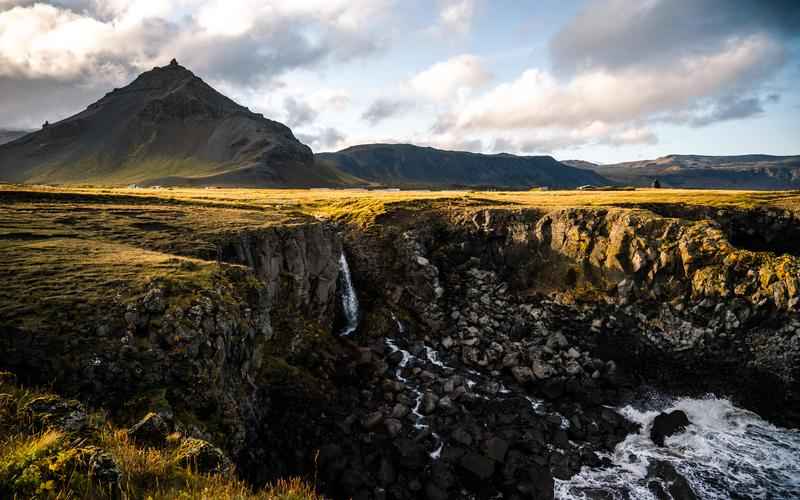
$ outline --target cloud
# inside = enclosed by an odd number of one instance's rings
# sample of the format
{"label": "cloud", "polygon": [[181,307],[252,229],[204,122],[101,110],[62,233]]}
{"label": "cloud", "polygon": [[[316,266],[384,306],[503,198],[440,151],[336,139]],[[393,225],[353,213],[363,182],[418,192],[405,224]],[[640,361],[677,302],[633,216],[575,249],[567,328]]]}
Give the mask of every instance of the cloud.
{"label": "cloud", "polygon": [[447,0],[442,2],[439,17],[440,26],[448,32],[460,34],[466,34],[470,30],[475,11],[475,0]]}
{"label": "cloud", "polygon": [[[103,95],[98,91],[126,84],[137,74],[177,57],[181,63],[215,84],[258,88],[291,71],[370,56],[383,47],[386,38],[378,27],[389,11],[389,0],[312,0],[263,2],[255,0],[179,0],[171,2],[142,2],[130,0],[89,0],[42,2],[0,0],[0,78],[12,92],[3,96],[3,101],[28,100],[24,81],[36,81],[38,89],[47,88],[55,94],[76,94],[74,87],[83,88],[82,96]],[[36,118],[45,113],[52,118],[52,110],[35,106],[25,110]],[[15,111],[15,115],[7,115],[3,118],[10,124],[32,119]],[[17,109],[14,104],[3,102],[3,107]],[[77,100],[81,105],[89,102]]]}
{"label": "cloud", "polygon": [[404,99],[392,99],[382,98],[374,101],[364,112],[361,116],[363,120],[367,121],[371,125],[375,125],[391,117],[408,112],[415,107],[414,102]]}
{"label": "cloud", "polygon": [[[494,130],[517,130],[551,128],[582,129],[597,123],[612,125],[624,125],[643,120],[659,121],[668,119],[671,114],[691,110],[705,103],[706,99],[735,88],[741,83],[774,70],[782,64],[782,50],[767,38],[756,36],[726,46],[720,53],[683,59],[682,63],[665,69],[597,70],[581,73],[564,83],[548,72],[536,69],[527,70],[517,79],[497,86],[485,94],[474,97],[439,118],[434,131],[458,130],[467,131]],[[735,112],[718,113],[717,119],[732,119]]]}
{"label": "cloud", "polygon": [[657,67],[681,60],[689,55],[696,57],[720,52],[731,42],[753,36],[759,36],[779,39],[800,35],[800,3],[795,0],[652,0],[642,1],[616,0],[592,0],[551,39],[550,50],[553,64],[558,73],[572,74],[594,69],[614,70],[635,67]]}
{"label": "cloud", "polygon": [[702,127],[718,122],[736,120],[751,117],[764,113],[763,102],[771,100],[769,96],[763,100],[757,97],[752,97],[744,98],[736,96],[727,96],[716,100],[709,111],[692,117],[689,122],[692,127]]}
{"label": "cloud", "polygon": [[311,147],[314,152],[331,151],[341,149],[346,140],[346,136],[340,130],[329,127],[319,129],[311,133],[298,133],[297,136],[300,141]]}
{"label": "cloud", "polygon": [[558,150],[575,149],[592,145],[610,146],[615,147],[634,145],[652,145],[658,142],[657,136],[651,131],[645,127],[627,126],[618,127],[596,122],[585,127],[568,130],[545,130],[524,134],[517,134],[496,139],[494,145],[494,151],[513,152],[524,154],[534,154],[551,153]]}
{"label": "cloud", "polygon": [[435,100],[442,100],[450,98],[459,91],[466,91],[480,87],[491,79],[491,75],[484,67],[482,59],[474,55],[468,54],[462,54],[436,64],[414,76],[410,82],[411,87],[420,94]]}
{"label": "cloud", "polygon": [[301,126],[312,123],[318,117],[318,112],[308,104],[291,97],[286,97],[283,104],[287,114],[286,124],[291,127]]}
{"label": "cloud", "polygon": [[503,137],[499,137],[494,139],[491,150],[496,153],[507,153],[516,150],[517,148],[513,141]]}
{"label": "cloud", "polygon": [[337,111],[342,111],[350,107],[351,103],[351,98],[348,92],[338,89],[323,88],[312,92],[308,95],[307,100],[314,109],[329,109]]}

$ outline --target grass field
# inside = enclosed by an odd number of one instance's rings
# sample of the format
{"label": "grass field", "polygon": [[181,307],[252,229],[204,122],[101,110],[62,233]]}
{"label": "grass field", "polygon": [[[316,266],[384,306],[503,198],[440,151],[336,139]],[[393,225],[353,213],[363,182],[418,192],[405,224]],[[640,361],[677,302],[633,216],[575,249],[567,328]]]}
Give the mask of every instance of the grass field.
{"label": "grass field", "polygon": [[102,310],[98,305],[120,289],[131,289],[160,277],[190,286],[207,284],[216,270],[216,242],[232,233],[313,222],[317,219],[343,220],[366,226],[378,216],[397,208],[408,210],[472,210],[491,207],[532,208],[544,211],[568,207],[653,206],[658,204],[729,208],[776,207],[800,212],[800,192],[763,192],[650,189],[631,191],[539,191],[517,192],[423,191],[198,189],[136,189],[89,187],[57,187],[22,185],[0,185],[0,283],[0,321],[33,326],[43,321],[62,323],[67,317]]}
{"label": "grass field", "polygon": [[795,210],[800,208],[800,191],[755,191],[668,189],[650,189],[644,188],[628,191],[579,191],[575,190],[553,191],[540,190],[522,191],[415,191],[348,189],[234,189],[163,188],[64,187],[0,184],[0,203],[9,195],[26,193],[44,195],[57,195],[64,199],[86,197],[111,201],[127,199],[145,203],[148,198],[157,203],[186,203],[194,205],[260,210],[263,217],[289,216],[300,213],[321,217],[336,216],[348,211],[371,210],[378,211],[386,205],[414,201],[443,202],[452,206],[464,205],[513,206],[552,209],[572,207],[621,206],[653,204],[680,204],[684,205],[747,208],[762,206],[773,206]]}

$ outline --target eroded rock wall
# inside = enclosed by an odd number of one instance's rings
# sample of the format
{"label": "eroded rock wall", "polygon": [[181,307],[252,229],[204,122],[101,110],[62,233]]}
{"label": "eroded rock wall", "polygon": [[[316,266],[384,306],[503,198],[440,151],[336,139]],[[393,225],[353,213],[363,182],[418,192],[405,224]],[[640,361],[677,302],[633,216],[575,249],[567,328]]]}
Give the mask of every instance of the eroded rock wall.
{"label": "eroded rock wall", "polygon": [[[316,387],[318,391],[308,395],[308,408],[315,406],[311,398],[325,399],[326,381],[335,364],[327,360],[338,347],[329,340],[335,314],[336,282],[341,244],[338,234],[322,222],[226,234],[217,240],[219,265],[209,276],[198,271],[197,282],[172,282],[168,277],[154,279],[142,289],[121,289],[118,297],[109,297],[108,309],[101,319],[58,331],[24,331],[9,325],[0,336],[0,357],[4,368],[11,370],[27,385],[48,385],[61,392],[108,409],[122,425],[155,411],[175,430],[216,443],[241,463],[264,457],[264,423],[273,408],[271,388],[298,385]],[[186,271],[191,273],[195,264],[185,261]],[[268,465],[264,477],[271,477]],[[312,350],[313,358],[303,358]]]}
{"label": "eroded rock wall", "polygon": [[[463,362],[502,371],[516,366],[502,364],[508,345],[491,341],[495,332],[505,335],[514,328],[513,301],[537,303],[535,296],[547,297],[588,318],[579,341],[597,358],[617,360],[649,381],[682,391],[739,394],[741,402],[773,418],[794,417],[780,409],[797,403],[800,359],[800,259],[791,255],[749,251],[733,246],[718,221],[664,217],[648,210],[625,208],[577,208],[546,212],[528,209],[482,209],[403,218],[398,215],[363,238],[348,237],[348,248],[357,257],[354,272],[378,309],[387,304],[425,325],[427,336],[454,346]],[[471,279],[489,271],[499,278],[494,288],[507,291],[508,297],[493,298],[493,294],[468,286]],[[526,361],[516,372],[524,379],[529,371],[558,372],[570,364],[536,367]],[[369,335],[381,335],[392,327],[387,323],[385,328],[372,328]],[[538,359],[527,354],[520,359]]]}

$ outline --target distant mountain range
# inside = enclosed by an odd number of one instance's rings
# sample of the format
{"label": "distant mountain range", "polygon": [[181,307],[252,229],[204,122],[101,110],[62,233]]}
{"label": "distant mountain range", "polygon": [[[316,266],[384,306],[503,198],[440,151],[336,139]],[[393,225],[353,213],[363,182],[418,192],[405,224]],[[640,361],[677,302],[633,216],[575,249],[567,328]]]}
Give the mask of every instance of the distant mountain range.
{"label": "distant mountain range", "polygon": [[322,153],[315,155],[318,164],[325,165],[371,183],[405,188],[434,186],[439,187],[490,187],[529,188],[535,186],[546,186],[556,188],[572,188],[583,185],[602,185],[609,184],[608,180],[591,171],[565,165],[548,156],[517,156],[509,154],[486,155],[466,152],[448,151],[405,144],[370,144],[351,147],[335,153]]}
{"label": "distant mountain range", "polygon": [[0,129],[0,182],[264,187],[391,187],[414,188],[491,188],[524,189],[534,187],[573,188],[585,185],[648,185],[656,178],[666,187],[781,189],[800,187],[800,157],[778,157],[762,155],[727,157],[672,155],[655,160],[603,165],[577,160],[560,162],[549,156],[524,156],[447,151],[405,144],[368,144],[316,155],[296,138],[287,126],[252,112],[218,92],[174,60],[170,64],[141,74],[129,86],[113,90],[78,114],[32,132]]}
{"label": "distant mountain range", "polygon": [[175,62],[145,72],[124,88],[114,90],[78,114],[21,137],[9,133],[7,143],[0,145],[0,181],[16,182],[218,186],[263,187],[348,187],[359,186],[448,187],[469,186],[519,188],[542,186],[568,188],[586,184],[607,184],[606,180],[595,173],[566,166],[549,157],[518,157],[510,155],[486,155],[438,150],[407,145],[366,145],[315,157],[309,148],[296,139],[289,127],[252,112],[219,93],[187,69]]}
{"label": "distant mountain range", "polygon": [[762,189],[800,189],[800,156],[756,155],[725,156],[669,155],[653,160],[634,161],[615,164],[602,165],[580,160],[569,160],[562,162],[573,167],[592,170],[606,178],[619,184],[639,186],[649,185],[657,178],[663,187],[689,188]]}

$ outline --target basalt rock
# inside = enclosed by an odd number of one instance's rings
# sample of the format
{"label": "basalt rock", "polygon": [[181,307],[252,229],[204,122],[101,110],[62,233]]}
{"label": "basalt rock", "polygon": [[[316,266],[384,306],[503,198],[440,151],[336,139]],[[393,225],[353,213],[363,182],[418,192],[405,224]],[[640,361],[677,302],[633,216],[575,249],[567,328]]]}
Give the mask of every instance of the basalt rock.
{"label": "basalt rock", "polygon": [[[152,417],[136,424],[144,413],[153,410],[184,436],[206,440],[234,459],[245,476],[254,470],[253,482],[272,481],[283,469],[300,473],[313,466],[314,435],[307,435],[307,450],[278,426],[264,425],[276,415],[315,427],[333,393],[331,380],[350,351],[330,335],[336,314],[336,285],[341,242],[331,228],[323,223],[310,223],[257,231],[233,232],[217,236],[219,266],[206,281],[179,287],[165,278],[154,280],[134,289],[123,289],[119,300],[109,296],[107,313],[97,321],[55,330],[18,330],[16,326],[3,325],[0,337],[0,359],[28,385],[52,384],[55,390],[107,409],[120,425],[132,427],[132,439],[154,446],[162,445],[166,429]],[[30,403],[30,413],[45,424],[71,429],[83,425],[87,415],[80,406],[36,400]],[[250,464],[263,463],[271,453],[272,470]],[[299,460],[284,450],[296,450],[304,456]]]}
{"label": "basalt rock", "polygon": [[23,406],[22,411],[36,426],[42,428],[56,428],[68,432],[78,432],[88,427],[88,415],[83,405],[76,400],[66,399],[52,395],[45,395],[34,398]]}
{"label": "basalt rock", "polygon": [[687,500],[695,500],[698,498],[686,479],[668,462],[658,460],[649,465],[647,471],[648,478],[654,479],[647,485],[651,491],[658,499]]}
{"label": "basalt rock", "polygon": [[138,422],[128,430],[128,434],[135,442],[156,447],[163,446],[170,431],[169,426],[159,414],[151,412],[146,415]]}
{"label": "basalt rock", "polygon": [[680,410],[676,410],[669,413],[662,413],[655,417],[650,434],[651,440],[658,446],[665,446],[664,440],[668,437],[683,431],[690,423],[686,413]]}

